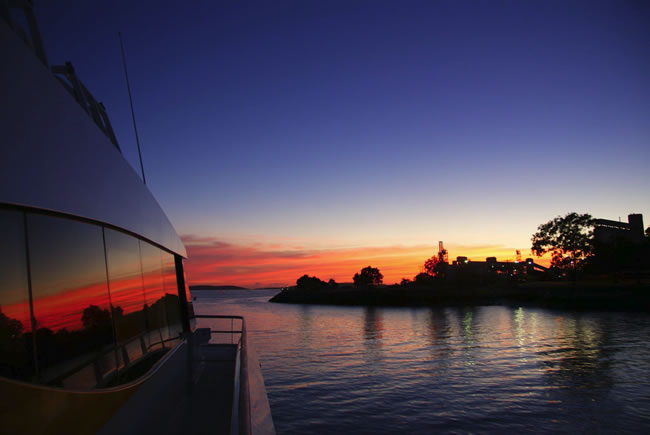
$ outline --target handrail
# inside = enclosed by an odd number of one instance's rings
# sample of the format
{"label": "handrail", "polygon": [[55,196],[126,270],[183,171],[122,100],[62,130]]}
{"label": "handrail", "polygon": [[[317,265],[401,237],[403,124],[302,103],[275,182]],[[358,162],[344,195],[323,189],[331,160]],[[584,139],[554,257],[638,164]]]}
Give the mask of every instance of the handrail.
{"label": "handrail", "polygon": [[26,387],[36,391],[45,391],[63,393],[70,393],[91,396],[101,396],[110,393],[125,391],[129,390],[142,384],[151,378],[172,356],[175,353],[186,343],[186,339],[182,339],[178,346],[176,346],[160,357],[144,375],[134,380],[115,386],[98,389],[90,389],[64,388],[42,384],[37,384],[30,382],[22,381],[15,379],[0,377],[0,382]]}
{"label": "handrail", "polygon": [[240,399],[239,403],[240,409],[239,417],[240,421],[240,435],[251,435],[251,423],[250,394],[248,368],[248,348],[247,341],[246,326],[243,317],[242,320],[241,352],[240,391]]}
{"label": "handrail", "polygon": [[[42,379],[48,384],[55,386],[61,386],[66,379],[88,366],[93,366],[95,371],[96,383],[95,387],[101,388],[121,371],[150,356],[153,348],[158,345],[162,345],[164,348],[165,343],[178,340],[182,337],[177,336],[152,342],[148,345],[144,345],[143,338],[153,331],[144,331],[119,344],[111,344],[98,351],[94,352],[74,365],[62,372],[48,379]],[[139,340],[142,347],[142,355],[138,358],[132,361],[125,362],[125,366],[120,369],[116,365],[115,370],[109,376],[105,377],[99,373],[97,365],[102,358],[116,352],[121,352],[124,359],[124,353],[128,345]]]}
{"label": "handrail", "polygon": [[240,342],[241,349],[240,358],[240,390],[238,408],[239,406],[239,431],[240,435],[251,435],[251,419],[250,396],[250,391],[248,373],[248,351],[246,327],[244,316],[226,315],[199,315],[195,314],[192,318],[197,319],[205,318],[206,319],[237,319],[241,320],[241,330],[237,331],[233,330],[229,331],[225,331],[215,330],[210,332],[221,333],[241,333]]}
{"label": "handrail", "polygon": [[213,318],[234,319],[238,319],[243,321],[244,317],[243,316],[231,315],[202,315],[196,314],[191,318]]}

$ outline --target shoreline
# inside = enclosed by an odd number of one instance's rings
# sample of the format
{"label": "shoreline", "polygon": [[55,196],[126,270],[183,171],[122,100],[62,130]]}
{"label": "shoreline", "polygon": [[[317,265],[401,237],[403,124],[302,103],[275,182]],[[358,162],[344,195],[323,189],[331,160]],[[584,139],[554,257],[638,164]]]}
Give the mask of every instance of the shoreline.
{"label": "shoreline", "polygon": [[236,286],[222,286],[200,285],[193,285],[189,286],[189,291],[211,291],[234,290],[250,291],[267,290],[279,290],[285,287],[274,287],[252,288],[247,288]]}
{"label": "shoreline", "polygon": [[308,290],[292,287],[277,294],[268,301],[276,303],[311,304],[328,305],[402,307],[502,305],[535,306],[542,308],[552,308],[578,310],[650,312],[650,283],[623,283],[613,284],[598,282],[532,282],[523,284],[497,285],[446,284],[433,287],[392,285],[379,287],[359,288],[354,287],[326,288],[315,290]]}

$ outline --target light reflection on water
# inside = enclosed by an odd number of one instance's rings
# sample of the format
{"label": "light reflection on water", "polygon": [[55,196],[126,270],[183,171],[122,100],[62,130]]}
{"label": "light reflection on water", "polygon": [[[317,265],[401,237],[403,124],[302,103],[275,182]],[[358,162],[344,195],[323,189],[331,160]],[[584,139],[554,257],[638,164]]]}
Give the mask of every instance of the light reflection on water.
{"label": "light reflection on water", "polygon": [[578,313],[526,308],[493,307],[441,308],[377,308],[294,305],[266,303],[276,291],[196,291],[195,311],[199,314],[239,314],[245,316],[251,341],[261,362],[277,433],[362,433],[485,432],[524,430],[538,432],[647,432],[650,427],[650,315],[623,313]]}

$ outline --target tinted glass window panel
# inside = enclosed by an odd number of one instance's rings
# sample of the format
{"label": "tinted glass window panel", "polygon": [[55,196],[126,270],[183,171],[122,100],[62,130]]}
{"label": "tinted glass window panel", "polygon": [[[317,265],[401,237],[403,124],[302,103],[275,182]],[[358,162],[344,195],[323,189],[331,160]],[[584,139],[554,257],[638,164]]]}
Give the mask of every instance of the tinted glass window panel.
{"label": "tinted glass window panel", "polygon": [[55,385],[64,385],[71,388],[91,388],[99,385],[115,371],[115,353],[110,351],[114,344],[112,323],[109,302],[102,230],[99,226],[57,217],[34,214],[28,214],[28,233],[32,286],[33,308],[36,325],[36,342],[40,374],[42,382]]}
{"label": "tinted glass window panel", "polygon": [[144,308],[145,304],[139,242],[136,238],[120,232],[104,228],[111,304],[116,337],[118,346],[118,359],[120,368],[141,358],[143,354],[143,348],[141,340],[146,333],[146,324]]}
{"label": "tinted glass window panel", "polygon": [[33,341],[31,333],[31,327],[29,303],[24,226],[24,213],[16,211],[0,209],[0,376],[10,377],[15,379],[30,380],[33,375]]}
{"label": "tinted glass window panel", "polygon": [[167,313],[168,329],[166,338],[178,338],[182,331],[182,326],[180,302],[178,294],[178,288],[176,276],[176,269],[174,255],[161,250],[163,281],[165,288],[165,304]]}
{"label": "tinted glass window panel", "polygon": [[145,295],[146,305],[146,318],[149,331],[149,340],[148,345],[151,350],[162,347],[163,334],[167,335],[167,325],[165,301],[165,289],[163,281],[163,275],[160,249],[144,241],[140,241],[140,247]]}

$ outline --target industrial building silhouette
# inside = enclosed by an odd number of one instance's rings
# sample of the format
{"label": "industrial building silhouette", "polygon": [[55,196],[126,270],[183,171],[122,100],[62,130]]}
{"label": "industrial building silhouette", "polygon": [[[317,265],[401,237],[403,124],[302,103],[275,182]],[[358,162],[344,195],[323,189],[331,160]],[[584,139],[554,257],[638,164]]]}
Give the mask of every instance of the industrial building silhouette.
{"label": "industrial building silhouette", "polygon": [[[628,222],[623,222],[599,218],[593,220],[594,229],[593,234],[593,242],[595,250],[595,257],[592,262],[603,270],[633,269],[638,270],[643,269],[647,252],[643,250],[643,244],[646,239],[642,214],[633,213],[628,215]],[[488,257],[483,261],[473,261],[464,256],[458,256],[446,271],[446,276],[452,280],[457,278],[459,274],[472,275],[479,278],[488,276],[492,274],[522,275],[541,274],[548,272],[548,268],[534,262],[533,258],[527,258],[521,262],[521,251],[517,250],[517,261],[498,261],[496,257]],[[443,251],[442,242],[439,242],[439,258]]]}
{"label": "industrial building silhouette", "polygon": [[644,231],[643,214],[628,214],[628,223],[604,219],[595,219],[594,224],[594,243],[611,243],[622,240],[634,243],[642,243],[645,237]]}

